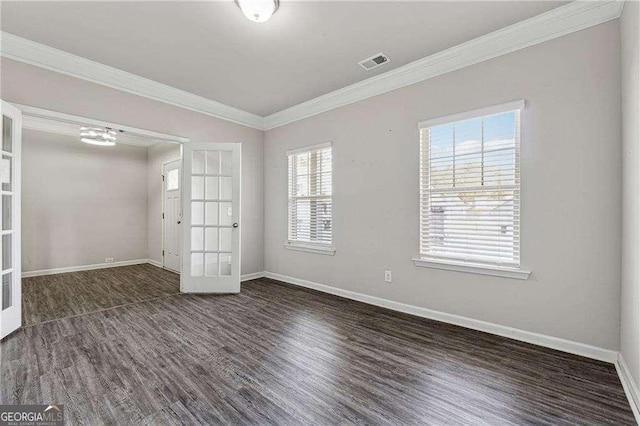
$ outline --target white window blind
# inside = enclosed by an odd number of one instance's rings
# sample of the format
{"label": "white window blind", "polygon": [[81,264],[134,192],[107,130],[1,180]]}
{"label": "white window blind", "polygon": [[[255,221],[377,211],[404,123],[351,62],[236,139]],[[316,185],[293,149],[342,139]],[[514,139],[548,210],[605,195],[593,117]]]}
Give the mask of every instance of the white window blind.
{"label": "white window blind", "polygon": [[332,149],[329,143],[316,146],[288,152],[288,239],[290,243],[305,243],[330,245],[332,241]]}
{"label": "white window blind", "polygon": [[420,123],[420,254],[423,259],[461,261],[518,267],[520,263],[520,111],[525,103],[521,101],[474,112]]}

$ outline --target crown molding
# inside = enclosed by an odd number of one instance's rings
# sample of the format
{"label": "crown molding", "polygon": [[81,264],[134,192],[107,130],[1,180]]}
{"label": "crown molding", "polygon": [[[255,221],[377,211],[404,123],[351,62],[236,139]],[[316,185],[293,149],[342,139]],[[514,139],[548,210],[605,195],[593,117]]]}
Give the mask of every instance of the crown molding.
{"label": "crown molding", "polygon": [[384,73],[345,87],[267,116],[264,120],[264,129],[268,130],[337,108],[410,85],[472,65],[600,24],[618,18],[624,5],[624,1],[608,0],[606,1],[576,1],[531,18],[450,48]]}
{"label": "crown molding", "polygon": [[267,116],[263,117],[160,83],[35,42],[4,32],[0,32],[0,55],[4,57],[109,87],[261,130],[268,130],[435,77],[550,40],[615,19],[619,18],[625,3],[621,0],[589,1],[576,0],[568,4],[421,59],[395,69],[334,91]]}
{"label": "crown molding", "polygon": [[1,31],[0,36],[0,54],[4,57],[88,81],[197,112],[253,128],[263,130],[263,118],[257,115],[151,80],[57,49]]}

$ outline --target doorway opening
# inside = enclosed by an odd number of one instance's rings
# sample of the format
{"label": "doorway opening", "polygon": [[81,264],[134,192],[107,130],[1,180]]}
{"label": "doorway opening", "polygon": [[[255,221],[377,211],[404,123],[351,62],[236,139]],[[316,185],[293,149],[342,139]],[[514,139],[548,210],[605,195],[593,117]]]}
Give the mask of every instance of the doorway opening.
{"label": "doorway opening", "polygon": [[[87,314],[162,297],[171,297],[180,293],[238,293],[240,289],[240,199],[241,143],[191,143],[188,138],[22,105],[2,102],[4,116],[10,109],[13,116],[11,138],[15,152],[11,155],[12,193],[23,203],[13,202],[14,228],[3,230],[3,243],[0,247],[0,259],[11,253],[12,268],[7,269],[16,279],[5,285],[0,296],[11,293],[11,319],[0,323],[1,339],[22,326]],[[10,233],[14,242],[11,250],[1,250]],[[20,146],[29,148],[20,154]],[[15,249],[22,241],[22,250]],[[3,177],[5,152],[3,148]]]}
{"label": "doorway opening", "polygon": [[[188,142],[187,138],[21,105],[3,103],[3,119],[11,106],[17,111],[14,122],[21,121],[10,140],[17,149],[12,157],[13,172],[22,179],[12,179],[15,193],[22,201],[12,216],[14,225],[23,225],[15,230],[14,243],[21,244],[22,249],[5,250],[15,264],[12,271],[18,278],[10,290],[12,304],[16,309],[11,321],[2,321],[2,338],[20,328],[54,320],[91,313],[180,293],[180,276],[159,267],[151,260],[155,251],[161,252],[161,223],[156,227],[157,237],[150,238],[149,217],[157,215],[157,209],[152,216],[148,201],[150,196],[162,203],[162,186],[153,187],[149,184],[155,152],[171,149],[181,162],[182,144]],[[153,177],[158,177],[159,162],[153,169]],[[105,143],[100,136],[115,137]],[[182,264],[178,263],[174,266],[179,273]],[[4,140],[12,135],[8,131]],[[95,129],[93,136],[89,130]]]}

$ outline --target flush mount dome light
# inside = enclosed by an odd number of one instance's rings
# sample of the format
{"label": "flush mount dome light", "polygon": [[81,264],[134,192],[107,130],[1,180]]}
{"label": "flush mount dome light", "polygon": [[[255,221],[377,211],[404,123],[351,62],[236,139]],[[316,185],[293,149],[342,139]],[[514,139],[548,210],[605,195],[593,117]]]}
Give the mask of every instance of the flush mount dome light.
{"label": "flush mount dome light", "polygon": [[110,128],[106,127],[81,127],[80,132],[80,140],[85,143],[94,145],[105,146],[112,146],[116,145],[116,131]]}
{"label": "flush mount dome light", "polygon": [[251,21],[260,23],[265,22],[279,9],[279,0],[235,0],[235,2],[239,7],[245,16]]}

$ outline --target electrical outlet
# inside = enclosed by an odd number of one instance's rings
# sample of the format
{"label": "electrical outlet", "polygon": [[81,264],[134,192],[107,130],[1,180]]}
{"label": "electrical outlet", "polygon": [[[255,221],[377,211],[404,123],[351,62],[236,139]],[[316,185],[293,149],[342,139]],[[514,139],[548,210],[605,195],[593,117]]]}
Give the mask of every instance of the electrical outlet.
{"label": "electrical outlet", "polygon": [[112,263],[114,262],[114,258],[110,257],[108,258],[106,258],[105,261],[107,263]]}
{"label": "electrical outlet", "polygon": [[391,283],[392,281],[392,272],[389,270],[385,270],[385,280],[387,283]]}

